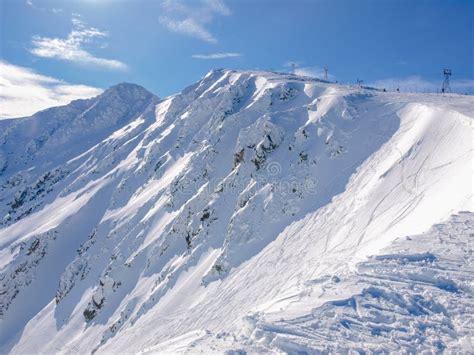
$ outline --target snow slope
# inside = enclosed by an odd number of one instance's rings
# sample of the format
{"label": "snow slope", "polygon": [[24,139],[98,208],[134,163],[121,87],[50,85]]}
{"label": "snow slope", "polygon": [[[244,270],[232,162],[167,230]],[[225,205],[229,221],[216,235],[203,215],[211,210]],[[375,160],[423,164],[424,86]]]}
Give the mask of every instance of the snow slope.
{"label": "snow slope", "polygon": [[453,216],[445,223],[436,225],[424,234],[398,239],[378,255],[358,264],[355,270],[338,276],[328,274],[316,279],[306,281],[309,292],[283,312],[256,312],[247,316],[243,331],[235,333],[194,331],[142,350],[142,354],[161,352],[195,352],[199,350],[205,353],[228,351],[275,353],[345,353],[352,350],[358,352],[406,352],[417,353],[425,351],[440,352],[447,349],[453,352],[464,352],[473,348],[474,316],[474,289],[472,281],[474,270],[473,242],[474,234],[474,213],[464,212]]}
{"label": "snow slope", "polygon": [[[472,130],[474,98],[454,95],[395,94],[354,87],[346,87],[297,76],[264,72],[216,70],[177,95],[160,100],[140,87],[122,83],[93,99],[76,101],[67,106],[46,110],[26,119],[0,121],[0,215],[3,219],[0,228],[0,349],[3,353],[206,351],[242,350],[287,352],[375,348],[374,337],[382,337],[386,349],[469,349],[473,328],[457,319],[472,303],[472,278],[468,272],[440,272],[449,261],[472,269],[472,248],[456,252],[427,242],[436,232],[393,244],[397,238],[423,233],[461,211],[472,211]],[[439,244],[455,242],[454,248],[471,242],[472,214],[464,214],[447,223]],[[447,302],[438,304],[436,292],[419,301],[416,297],[436,287]],[[392,257],[386,253],[399,253],[399,247],[421,250]],[[396,295],[395,278],[401,279],[405,288]],[[415,312],[420,303],[427,311]]]}

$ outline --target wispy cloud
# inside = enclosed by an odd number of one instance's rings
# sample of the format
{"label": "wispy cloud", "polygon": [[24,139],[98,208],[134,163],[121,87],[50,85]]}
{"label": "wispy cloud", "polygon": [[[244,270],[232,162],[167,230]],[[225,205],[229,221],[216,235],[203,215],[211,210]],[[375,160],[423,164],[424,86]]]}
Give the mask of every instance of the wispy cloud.
{"label": "wispy cloud", "polygon": [[220,53],[202,54],[196,54],[192,55],[192,58],[199,59],[211,60],[216,59],[224,59],[226,58],[239,57],[243,55],[241,53],[225,52],[224,53]]}
{"label": "wispy cloud", "polygon": [[66,38],[51,38],[38,36],[34,36],[32,40],[33,48],[29,51],[34,55],[40,57],[58,59],[83,64],[91,65],[108,69],[119,70],[123,70],[127,69],[127,65],[120,61],[113,59],[108,59],[95,56],[85,49],[84,45],[92,42],[96,39],[103,39],[108,37],[107,33],[96,28],[87,26],[77,15],[72,18],[73,29]]}
{"label": "wispy cloud", "polygon": [[55,14],[58,14],[62,12],[64,10],[61,8],[51,8],[51,9],[44,7],[37,6],[33,1],[34,0],[26,0],[25,3],[32,8],[38,10],[45,11],[49,11]]}
{"label": "wispy cloud", "polygon": [[213,20],[216,15],[229,16],[231,13],[230,9],[220,0],[202,0],[196,3],[184,3],[179,0],[165,0],[162,4],[164,15],[159,18],[160,23],[170,31],[193,37],[206,42],[214,44],[218,42],[217,38],[213,35],[207,27]]}
{"label": "wispy cloud", "polygon": [[52,77],[42,75],[29,68],[18,66],[0,60],[0,118],[21,117],[30,115],[38,111],[49,107],[67,104],[74,99],[87,98],[100,94],[102,90],[94,87],[83,85],[74,85]]}
{"label": "wispy cloud", "polygon": [[[412,76],[404,78],[390,78],[378,80],[368,84],[378,88],[385,88],[391,90],[398,88],[403,92],[435,92],[440,90],[442,86],[442,80],[436,81],[427,80],[419,76]],[[450,85],[453,92],[464,93],[474,93],[474,80],[470,79],[456,79],[450,81]]]}
{"label": "wispy cloud", "polygon": [[161,24],[162,24],[170,30],[174,32],[179,33],[193,37],[211,43],[217,43],[217,39],[199,22],[192,18],[188,18],[181,20],[174,19],[167,17],[163,16],[159,19]]}

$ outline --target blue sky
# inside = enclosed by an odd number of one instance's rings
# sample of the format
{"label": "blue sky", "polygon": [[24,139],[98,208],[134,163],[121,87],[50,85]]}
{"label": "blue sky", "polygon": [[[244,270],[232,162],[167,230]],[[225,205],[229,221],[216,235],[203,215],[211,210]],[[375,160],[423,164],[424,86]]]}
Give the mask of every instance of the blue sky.
{"label": "blue sky", "polygon": [[[474,1],[429,0],[425,1],[403,0],[315,1],[223,0],[166,1],[142,0],[86,0],[64,1],[42,0],[1,0],[0,5],[2,75],[8,75],[11,83],[16,69],[23,76],[37,75],[45,81],[57,80],[57,85],[69,87],[67,94],[81,93],[81,87],[87,97],[96,88],[104,88],[123,81],[137,83],[162,97],[178,92],[214,68],[289,70],[288,62],[298,63],[297,73],[315,76],[321,76],[321,68],[327,66],[332,79],[352,83],[361,78],[365,83],[411,90],[434,90],[441,85],[443,67],[453,68],[453,90],[474,93],[473,52],[473,27]],[[56,85],[49,83],[48,90]]]}

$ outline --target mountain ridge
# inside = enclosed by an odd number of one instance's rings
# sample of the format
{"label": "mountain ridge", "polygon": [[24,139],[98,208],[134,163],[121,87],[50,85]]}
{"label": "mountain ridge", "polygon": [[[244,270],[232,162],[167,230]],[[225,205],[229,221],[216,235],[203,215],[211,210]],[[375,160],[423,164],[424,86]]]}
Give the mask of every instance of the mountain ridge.
{"label": "mountain ridge", "polygon": [[[182,335],[202,331],[214,340],[222,333],[230,334],[249,350],[259,345],[258,327],[245,327],[254,320],[288,315],[294,302],[307,312],[308,295],[317,290],[310,281],[328,275],[343,279],[352,267],[391,244],[396,238],[421,233],[459,211],[470,209],[469,161],[473,98],[460,96],[408,95],[339,85],[293,75],[253,71],[215,70],[177,95],[161,99],[135,84],[120,84],[100,94],[114,102],[95,98],[92,105],[73,115],[80,123],[72,130],[55,127],[42,143],[33,135],[33,151],[12,145],[14,139],[25,142],[25,135],[10,133],[4,134],[0,154],[9,158],[0,178],[0,216],[5,216],[0,227],[2,290],[1,348],[3,352],[56,351],[104,352],[123,351],[137,352]],[[89,129],[102,132],[83,143],[78,132],[87,133],[84,122],[95,122]],[[279,350],[277,338],[264,343],[267,351]],[[69,122],[71,115],[67,109],[62,122]]]}

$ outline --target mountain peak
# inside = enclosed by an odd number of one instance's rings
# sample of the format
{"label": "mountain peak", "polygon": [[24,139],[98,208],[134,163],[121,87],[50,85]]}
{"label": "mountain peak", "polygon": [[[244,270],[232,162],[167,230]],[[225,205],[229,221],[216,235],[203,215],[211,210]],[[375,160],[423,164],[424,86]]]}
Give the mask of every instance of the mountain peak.
{"label": "mountain peak", "polygon": [[121,82],[121,83],[111,86],[100,95],[101,96],[119,95],[120,97],[124,99],[128,98],[132,99],[155,96],[155,95],[143,87],[139,85],[125,82]]}
{"label": "mountain peak", "polygon": [[[461,250],[473,228],[474,217],[460,217],[444,228],[439,225],[451,214],[471,209],[471,133],[467,128],[473,115],[473,98],[426,94],[410,95],[375,91],[368,94],[364,88],[332,84],[305,77],[261,71],[215,71],[180,93],[161,101],[138,85],[123,83],[113,86],[98,97],[47,111],[31,119],[0,124],[0,353],[48,353],[55,352],[104,353],[233,352],[343,352],[361,344],[370,351],[388,343],[388,350],[399,350],[413,338],[412,329],[422,341],[408,348],[417,351],[445,348],[456,351],[472,329],[457,322],[473,304],[464,288],[468,273],[448,273],[456,264],[467,270],[473,262]],[[447,244],[427,249],[425,241],[454,233],[447,260],[442,259]],[[415,236],[435,224],[434,230],[425,236]]]}

